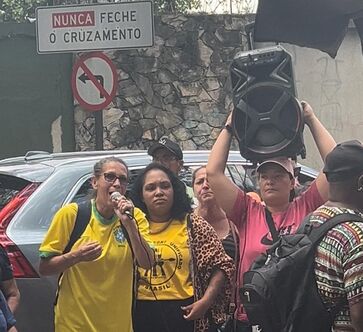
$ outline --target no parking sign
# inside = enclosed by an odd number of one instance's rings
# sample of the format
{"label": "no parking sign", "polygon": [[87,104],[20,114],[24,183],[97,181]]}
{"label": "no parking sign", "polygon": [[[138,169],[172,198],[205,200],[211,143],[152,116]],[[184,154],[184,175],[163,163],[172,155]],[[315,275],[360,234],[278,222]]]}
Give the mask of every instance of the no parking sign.
{"label": "no parking sign", "polygon": [[96,111],[101,110],[109,105],[112,101],[116,94],[117,82],[117,74],[115,65],[112,62],[106,55],[101,52],[93,52],[79,58],[79,60],[74,64],[71,81],[73,93],[75,98],[83,108],[92,111]]}

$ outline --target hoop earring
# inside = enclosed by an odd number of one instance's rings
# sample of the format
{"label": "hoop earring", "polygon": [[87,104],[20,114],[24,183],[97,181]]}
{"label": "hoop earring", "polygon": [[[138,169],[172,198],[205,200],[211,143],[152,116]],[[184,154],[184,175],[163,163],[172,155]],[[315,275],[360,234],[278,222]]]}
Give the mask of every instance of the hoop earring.
{"label": "hoop earring", "polygon": [[362,192],[363,190],[363,186],[359,187],[357,190],[358,192]]}

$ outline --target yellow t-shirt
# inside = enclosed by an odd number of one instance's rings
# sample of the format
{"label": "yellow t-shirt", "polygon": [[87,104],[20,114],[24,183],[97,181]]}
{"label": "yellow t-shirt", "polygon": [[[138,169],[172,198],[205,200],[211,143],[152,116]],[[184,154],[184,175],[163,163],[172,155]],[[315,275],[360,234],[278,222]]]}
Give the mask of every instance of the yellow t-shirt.
{"label": "yellow t-shirt", "polygon": [[[119,218],[115,217],[110,220],[103,219],[97,211],[93,201],[91,219],[84,232],[74,245],[71,251],[75,250],[82,244],[88,241],[98,241],[102,247],[102,254],[95,261],[78,263],[63,272],[60,284],[57,304],[55,308],[55,330],[61,332],[66,331],[99,332],[103,331],[132,332],[132,316],[131,318],[133,279],[133,260],[131,250],[120,226]],[[75,222],[77,211],[77,205],[73,203],[60,209],[55,216],[40,248],[40,255],[43,259],[49,257],[62,254],[67,244]],[[143,213],[139,209],[135,209],[135,216],[140,232],[144,236],[148,234],[148,223]]]}
{"label": "yellow t-shirt", "polygon": [[[185,299],[193,296],[193,289],[190,270],[190,255],[187,231],[187,223],[186,218],[182,221],[178,220],[172,220],[167,228],[163,230],[167,224],[149,222],[150,226],[150,233],[148,238],[155,251],[155,263],[152,269],[147,271],[143,269],[139,268],[140,277],[138,291],[138,300],[168,300]],[[150,289],[150,280],[154,293]],[[156,234],[151,233],[156,232]]]}

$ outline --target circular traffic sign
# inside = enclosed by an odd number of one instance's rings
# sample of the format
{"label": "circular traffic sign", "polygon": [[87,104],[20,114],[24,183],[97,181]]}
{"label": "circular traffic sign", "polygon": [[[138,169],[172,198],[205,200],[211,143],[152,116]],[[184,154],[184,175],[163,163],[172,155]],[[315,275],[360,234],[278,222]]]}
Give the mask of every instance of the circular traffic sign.
{"label": "circular traffic sign", "polygon": [[117,82],[117,75],[116,68],[111,59],[101,52],[92,52],[80,57],[73,67],[71,81],[73,94],[75,98],[81,106],[88,110],[93,111],[101,110],[111,103],[116,94]]}

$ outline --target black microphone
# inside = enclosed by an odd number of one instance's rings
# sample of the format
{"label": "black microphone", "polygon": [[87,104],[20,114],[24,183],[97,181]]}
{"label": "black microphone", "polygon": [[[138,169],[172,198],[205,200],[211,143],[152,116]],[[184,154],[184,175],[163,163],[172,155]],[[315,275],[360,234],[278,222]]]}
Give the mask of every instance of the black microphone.
{"label": "black microphone", "polygon": [[[111,200],[116,201],[114,202],[119,202],[124,196],[120,193],[115,191],[116,192],[111,193]],[[126,210],[125,209],[124,214],[125,214],[130,218],[128,219],[133,219],[133,216],[131,212],[132,211]]]}

